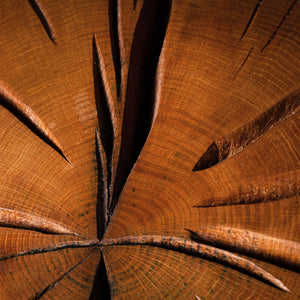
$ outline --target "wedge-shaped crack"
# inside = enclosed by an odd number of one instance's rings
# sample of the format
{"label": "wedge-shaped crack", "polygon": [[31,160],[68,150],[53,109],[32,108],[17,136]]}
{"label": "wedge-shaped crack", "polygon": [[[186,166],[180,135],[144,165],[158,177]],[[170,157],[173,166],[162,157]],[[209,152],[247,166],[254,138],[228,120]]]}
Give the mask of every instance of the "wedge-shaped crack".
{"label": "wedge-shaped crack", "polygon": [[250,184],[241,186],[237,185],[231,187],[231,191],[227,195],[218,197],[217,196],[210,198],[205,199],[201,199],[201,202],[194,207],[201,207],[224,206],[230,205],[249,204],[267,202],[269,202],[292,197],[296,196],[300,194],[300,170],[296,170],[274,176],[263,178],[258,178],[257,181]]}
{"label": "wedge-shaped crack", "polygon": [[62,147],[58,140],[50,130],[32,109],[28,106],[16,96],[0,81],[0,104],[6,108],[20,120],[24,124],[31,130],[36,134],[45,142],[58,152],[61,156],[69,162],[63,152]]}
{"label": "wedge-shaped crack", "polygon": [[149,235],[143,236],[127,236],[109,239],[105,239],[101,241],[101,246],[114,245],[147,245],[164,248],[176,251],[195,256],[197,256],[216,261],[229,266],[243,271],[254,277],[258,278],[271,284],[284,291],[289,291],[289,289],[278,279],[260,267],[249,260],[241,257],[228,251],[188,240],[184,238],[167,236]]}
{"label": "wedge-shaped crack", "polygon": [[[92,300],[96,300],[101,299],[110,300],[111,298],[110,284],[109,283],[107,271],[105,265],[104,255],[103,254],[101,250],[101,256],[100,261],[97,267],[96,273],[94,279],[93,286],[89,299]],[[101,285],[101,289],[99,288]]]}
{"label": "wedge-shaped crack", "polygon": [[217,140],[212,143],[198,161],[193,169],[195,171],[203,170],[211,167],[237,154],[254,142],[272,128],[285,120],[296,112],[300,104],[300,90],[297,90],[283,99],[249,123],[239,128],[230,134]]}
{"label": "wedge-shaped crack", "polygon": [[153,124],[158,103],[159,93],[155,92],[160,88],[157,84],[157,73],[161,77],[162,70],[158,70],[158,67],[162,68],[162,64],[158,64],[170,16],[172,1],[168,0],[164,1],[151,1],[147,0],[144,3],[138,20],[133,39],[130,59],[124,116],[122,128],[122,137],[120,153],[112,201],[108,212],[112,214],[117,203],[119,196],[130,173],[139,156],[148,136]]}
{"label": "wedge-shaped crack", "polygon": [[106,164],[107,175],[106,177],[108,193],[108,199],[110,199],[111,181],[112,181],[113,167],[112,163],[114,152],[114,145],[116,138],[116,120],[115,111],[108,80],[107,78],[104,61],[96,38],[94,35],[93,42],[93,55],[94,63],[93,67],[94,77],[94,83],[95,95],[98,117],[100,133],[100,138],[105,152],[106,158]]}
{"label": "wedge-shaped crack", "polygon": [[46,218],[40,217],[33,214],[22,212],[16,210],[8,209],[0,207],[0,226],[9,227],[14,227],[22,229],[28,229],[34,231],[55,234],[78,235],[77,233],[57,223]]}
{"label": "wedge-shaped crack", "polygon": [[47,12],[43,6],[40,0],[28,0],[33,9],[40,20],[47,34],[53,43],[56,44],[56,38],[53,24],[52,23]]}
{"label": "wedge-shaped crack", "polygon": [[193,240],[207,244],[208,244],[243,254],[246,254],[259,259],[265,260],[293,269],[300,269],[300,244],[292,241],[281,239],[251,231],[241,229],[226,227],[217,227],[210,227],[202,228],[196,227],[192,230],[186,229],[191,233]]}

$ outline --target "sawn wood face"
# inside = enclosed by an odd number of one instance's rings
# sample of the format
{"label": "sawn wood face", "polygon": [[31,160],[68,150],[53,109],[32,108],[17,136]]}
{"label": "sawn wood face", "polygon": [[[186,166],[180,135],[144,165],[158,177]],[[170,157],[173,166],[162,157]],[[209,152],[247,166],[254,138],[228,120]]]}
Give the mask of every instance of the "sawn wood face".
{"label": "sawn wood face", "polygon": [[59,1],[29,0],[25,1],[2,1],[0,12],[1,61],[0,80],[0,299],[296,299],[300,297],[299,173],[300,35],[300,6],[297,0],[222,1],[144,0]]}

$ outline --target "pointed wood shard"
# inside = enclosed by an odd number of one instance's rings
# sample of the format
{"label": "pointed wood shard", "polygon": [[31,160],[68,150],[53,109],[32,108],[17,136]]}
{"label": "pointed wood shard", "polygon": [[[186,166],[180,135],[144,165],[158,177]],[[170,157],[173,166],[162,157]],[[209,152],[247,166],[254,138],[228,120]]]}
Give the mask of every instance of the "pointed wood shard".
{"label": "pointed wood shard", "polygon": [[300,104],[300,90],[297,90],[286,97],[277,103],[269,109],[247,124],[239,128],[230,134],[217,140],[212,143],[198,161],[193,169],[195,171],[203,170],[211,167],[237,154],[253,143],[264,134],[271,129],[285,120],[292,115],[295,114]]}
{"label": "pointed wood shard", "polygon": [[218,226],[220,227],[195,228],[191,230],[187,229],[191,234],[191,237],[196,241],[212,245],[243,254],[246,254],[264,260],[268,260],[277,264],[300,270],[300,244],[292,241],[277,238],[251,231],[234,228]]}
{"label": "pointed wood shard", "polygon": [[0,104],[7,108],[10,111],[23,123],[31,130],[47,143],[53,148],[69,162],[69,161],[64,154],[62,150],[62,146],[54,135],[50,130],[32,109],[23,102],[17,97],[0,81]]}
{"label": "pointed wood shard", "polygon": [[42,4],[40,0],[29,0],[29,2],[35,12],[36,13],[49,37],[54,44],[56,44],[56,39],[55,34],[54,27],[50,19],[48,14]]}
{"label": "pointed wood shard", "polygon": [[101,241],[101,246],[114,245],[149,245],[168,249],[192,255],[215,260],[219,262],[241,270],[253,276],[266,281],[284,291],[289,292],[289,289],[278,279],[260,267],[249,260],[243,258],[228,251],[188,240],[184,238],[168,236],[150,235],[145,235],[143,236],[127,236],[109,239],[105,239]]}
{"label": "pointed wood shard", "polygon": [[230,192],[225,196],[203,199],[194,207],[204,207],[221,206],[258,203],[274,201],[292,197],[296,196],[300,194],[300,170],[296,170],[273,176],[262,179],[259,177],[257,181],[247,185],[239,186],[232,186]]}
{"label": "pointed wood shard", "polygon": [[14,227],[23,229],[27,229],[47,233],[54,234],[79,235],[71,230],[55,222],[42,217],[39,217],[33,214],[18,211],[4,208],[0,208],[0,226],[9,227]]}

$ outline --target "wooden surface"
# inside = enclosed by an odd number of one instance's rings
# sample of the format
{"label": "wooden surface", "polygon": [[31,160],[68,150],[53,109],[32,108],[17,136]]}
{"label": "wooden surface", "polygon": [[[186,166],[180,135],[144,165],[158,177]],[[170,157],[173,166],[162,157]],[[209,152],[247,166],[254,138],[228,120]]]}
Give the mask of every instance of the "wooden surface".
{"label": "wooden surface", "polygon": [[300,83],[300,4],[297,0],[205,1],[181,0],[165,1],[119,0],[81,1],[19,0],[0,2],[0,276],[1,280],[0,299],[298,299],[300,295],[299,221]]}

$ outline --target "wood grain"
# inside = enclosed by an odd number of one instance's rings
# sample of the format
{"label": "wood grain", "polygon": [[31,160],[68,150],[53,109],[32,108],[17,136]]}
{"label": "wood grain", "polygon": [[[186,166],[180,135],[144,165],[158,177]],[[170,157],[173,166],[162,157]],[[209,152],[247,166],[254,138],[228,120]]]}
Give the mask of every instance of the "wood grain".
{"label": "wood grain", "polygon": [[1,65],[0,74],[0,299],[225,299],[296,299],[300,298],[299,254],[299,182],[300,116],[299,112],[300,48],[300,6],[298,0],[250,0],[244,1],[202,0],[143,1],[119,0],[85,1],[30,0],[26,1],[1,1],[0,6]]}
{"label": "wood grain", "polygon": [[101,241],[101,246],[118,245],[149,245],[164,248],[206,258],[216,260],[224,264],[228,264],[229,266],[237,268],[254,276],[256,276],[263,280],[267,281],[283,291],[289,292],[289,289],[279,280],[263,269],[253,263],[230,252],[220,249],[205,245],[177,237],[159,236],[152,235],[148,236],[129,236],[112,239],[105,239]]}
{"label": "wood grain", "polygon": [[205,243],[226,249],[229,249],[235,252],[247,254],[251,256],[258,257],[261,259],[265,259],[283,266],[293,268],[299,271],[300,265],[300,244],[292,241],[280,239],[265,235],[256,232],[245,230],[219,226],[221,227],[201,228],[196,228],[193,230],[188,229],[193,239]]}

